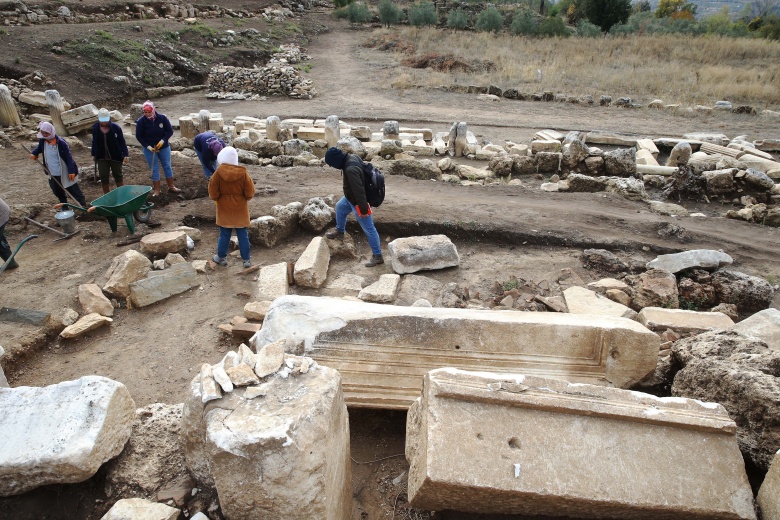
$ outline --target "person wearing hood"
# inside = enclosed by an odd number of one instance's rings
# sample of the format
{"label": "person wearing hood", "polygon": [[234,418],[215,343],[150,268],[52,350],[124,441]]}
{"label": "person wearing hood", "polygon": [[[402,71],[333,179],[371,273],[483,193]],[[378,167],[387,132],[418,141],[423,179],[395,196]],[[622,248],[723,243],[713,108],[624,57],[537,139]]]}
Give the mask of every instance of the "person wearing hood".
{"label": "person wearing hood", "polygon": [[336,228],[326,233],[326,238],[334,240],[343,240],[347,219],[350,213],[355,213],[357,220],[366,236],[372,251],[372,257],[364,266],[371,267],[384,263],[381,248],[380,238],[373,222],[371,208],[367,201],[365,190],[362,158],[354,154],[349,154],[335,147],[327,149],[324,159],[326,164],[342,171],[342,185],[344,196],[336,204]]}
{"label": "person wearing hood", "polygon": [[117,187],[123,186],[123,175],[122,171],[123,163],[129,162],[129,153],[122,129],[115,123],[111,122],[109,110],[102,108],[98,111],[98,122],[92,126],[92,137],[91,154],[97,166],[102,188],[104,195],[110,191],[109,171],[113,176]]}
{"label": "person wearing hood", "polygon": [[78,184],[78,167],[72,156],[69,146],[61,137],[57,136],[53,125],[48,122],[40,122],[38,135],[39,141],[38,145],[31,153],[31,159],[37,161],[38,156],[42,154],[43,164],[49,176],[49,186],[61,204],[69,202],[65,189],[75,198],[82,207],[87,207],[86,199]]}
{"label": "person wearing hood", "polygon": [[248,203],[254,196],[255,189],[254,184],[245,167],[238,165],[238,154],[235,148],[229,146],[222,149],[217,156],[218,166],[210,179],[208,188],[209,196],[216,204],[216,222],[220,231],[217,246],[217,252],[213,257],[214,262],[223,266],[227,266],[227,257],[229,242],[234,229],[238,240],[240,253],[244,268],[251,267],[250,254],[250,245],[248,235],[248,228],[250,221]]}
{"label": "person wearing hood", "polygon": [[143,114],[136,122],[136,138],[142,146],[142,150],[149,166],[152,171],[153,196],[158,196],[160,192],[160,168],[163,170],[169,192],[174,193],[182,192],[174,184],[174,177],[171,166],[171,152],[169,140],[173,135],[173,128],[168,118],[163,114],[157,112],[153,103],[147,100],[142,106]]}
{"label": "person wearing hood", "polygon": [[197,135],[194,140],[194,148],[202,166],[206,180],[210,179],[217,167],[216,159],[218,154],[225,146],[224,140],[218,138],[214,132],[208,131]]}

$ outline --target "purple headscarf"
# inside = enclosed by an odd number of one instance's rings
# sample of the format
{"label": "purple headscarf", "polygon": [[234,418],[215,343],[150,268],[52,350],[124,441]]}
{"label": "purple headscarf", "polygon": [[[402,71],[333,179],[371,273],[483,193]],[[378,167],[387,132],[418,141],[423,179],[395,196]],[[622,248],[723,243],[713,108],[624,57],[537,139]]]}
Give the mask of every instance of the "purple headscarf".
{"label": "purple headscarf", "polygon": [[[43,121],[39,123],[37,138],[42,139],[46,139],[50,140],[55,138],[56,134],[55,129],[52,123]],[[51,135],[48,137],[44,137],[41,132],[43,131]]]}

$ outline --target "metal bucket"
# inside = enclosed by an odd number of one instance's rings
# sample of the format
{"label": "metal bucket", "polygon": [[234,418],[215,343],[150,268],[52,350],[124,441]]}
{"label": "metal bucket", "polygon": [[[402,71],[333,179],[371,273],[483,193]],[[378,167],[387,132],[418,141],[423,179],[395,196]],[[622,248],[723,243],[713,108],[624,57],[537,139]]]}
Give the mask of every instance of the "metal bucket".
{"label": "metal bucket", "polygon": [[55,218],[58,224],[62,229],[64,233],[69,234],[76,232],[75,217],[75,213],[71,210],[65,210],[55,214]]}

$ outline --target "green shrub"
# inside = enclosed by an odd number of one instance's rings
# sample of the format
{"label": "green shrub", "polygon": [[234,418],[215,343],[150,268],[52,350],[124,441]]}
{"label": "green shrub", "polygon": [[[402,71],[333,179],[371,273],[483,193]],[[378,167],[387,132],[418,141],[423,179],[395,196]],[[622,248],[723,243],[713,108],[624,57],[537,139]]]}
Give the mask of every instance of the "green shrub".
{"label": "green shrub", "polygon": [[498,32],[502,30],[504,21],[503,17],[499,11],[494,7],[488,7],[479,13],[476,19],[475,27],[477,31],[488,32]]}
{"label": "green shrub", "polygon": [[346,8],[346,18],[352,23],[364,23],[370,20],[372,16],[366,4],[359,2],[352,2]]}
{"label": "green shrub", "polygon": [[541,36],[546,36],[553,37],[557,36],[562,37],[567,37],[569,34],[563,21],[558,15],[553,17],[548,17],[538,26],[537,34]]}
{"label": "green shrub", "polygon": [[761,36],[768,39],[773,40],[780,40],[780,17],[776,15],[768,15],[764,20],[763,24],[758,31]]}
{"label": "green shrub", "polygon": [[342,8],[354,2],[354,0],[334,0],[334,4],[336,8]]}
{"label": "green shrub", "polygon": [[583,37],[598,37],[602,35],[602,32],[600,28],[594,24],[593,24],[588,21],[583,19],[577,25],[577,35]]}
{"label": "green shrub", "polygon": [[390,0],[381,0],[379,7],[379,18],[381,23],[388,27],[399,23],[403,16],[403,12]]}
{"label": "green shrub", "polygon": [[537,15],[526,8],[521,8],[515,12],[510,28],[512,34],[519,35],[533,35],[537,33],[538,23]]}
{"label": "green shrub", "polygon": [[469,18],[466,12],[459,8],[451,11],[448,15],[447,22],[447,26],[454,29],[466,29],[468,26]]}
{"label": "green shrub", "polygon": [[434,5],[431,1],[423,0],[412,5],[409,10],[408,17],[409,23],[414,26],[437,25],[437,17]]}

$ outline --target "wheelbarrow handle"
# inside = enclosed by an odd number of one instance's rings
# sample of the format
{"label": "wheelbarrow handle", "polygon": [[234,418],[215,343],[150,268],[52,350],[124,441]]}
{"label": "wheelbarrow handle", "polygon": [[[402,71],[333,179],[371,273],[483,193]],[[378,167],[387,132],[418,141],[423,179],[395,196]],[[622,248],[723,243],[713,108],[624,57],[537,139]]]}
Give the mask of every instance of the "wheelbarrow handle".
{"label": "wheelbarrow handle", "polygon": [[79,205],[76,205],[68,203],[60,203],[55,205],[54,206],[55,209],[60,209],[64,207],[68,207],[86,212],[90,210]]}
{"label": "wheelbarrow handle", "polygon": [[0,267],[0,274],[2,274],[6,269],[13,261],[14,257],[19,250],[27,241],[38,237],[39,236],[34,234],[27,237],[20,242],[7,260]]}

